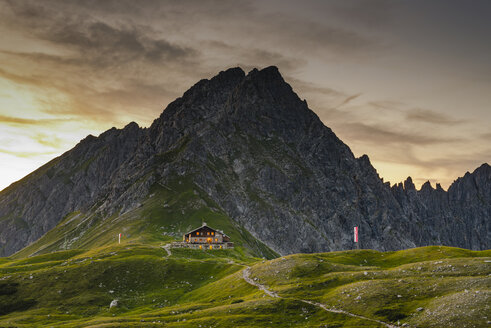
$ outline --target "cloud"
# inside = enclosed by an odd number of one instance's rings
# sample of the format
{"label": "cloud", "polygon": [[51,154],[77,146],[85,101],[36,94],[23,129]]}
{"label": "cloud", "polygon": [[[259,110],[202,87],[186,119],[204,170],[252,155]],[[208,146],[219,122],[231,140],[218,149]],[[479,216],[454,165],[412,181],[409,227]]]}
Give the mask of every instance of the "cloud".
{"label": "cloud", "polygon": [[69,120],[75,116],[82,117],[87,120],[102,121],[113,121],[117,114],[103,106],[104,102],[92,102],[93,98],[91,94],[92,87],[82,85],[89,78],[82,73],[72,78],[63,74],[67,72],[57,71],[55,65],[48,65],[44,66],[53,73],[43,72],[37,72],[36,75],[26,75],[14,74],[0,69],[0,77],[11,81],[20,85],[29,87],[35,96],[39,112],[56,115],[63,114],[66,118],[52,119],[42,119],[38,120],[30,119],[22,119],[5,115],[1,118],[5,123],[16,124],[54,124]]}
{"label": "cloud", "polygon": [[361,93],[355,94],[348,94],[339,90],[299,79],[289,75],[285,76],[285,80],[292,85],[293,89],[302,97],[305,95],[311,109],[313,109],[322,121],[328,126],[334,122],[339,122],[348,119],[352,115],[347,111],[342,110],[339,108],[349,103],[353,100],[361,96]]}
{"label": "cloud", "polygon": [[[0,77],[22,85],[28,85],[41,86],[45,85],[45,80],[42,79],[42,77],[36,77],[32,75],[30,76],[25,76],[17,74],[12,73],[0,68]],[[3,52],[1,53],[5,53],[7,52]]]}
{"label": "cloud", "polygon": [[399,101],[389,100],[378,100],[376,101],[371,101],[366,104],[370,106],[370,107],[381,110],[396,111],[400,111],[399,107],[406,105]]}
{"label": "cloud", "polygon": [[362,94],[363,93],[359,93],[349,96],[345,99],[344,99],[342,103],[336,106],[336,108],[342,107],[343,106],[347,104],[353,100],[361,96]]}
{"label": "cloud", "polygon": [[0,115],[0,124],[5,123],[5,124],[24,125],[51,125],[59,123],[69,121],[65,119],[31,119],[15,117]]}
{"label": "cloud", "polygon": [[[134,119],[141,118],[143,113],[158,116],[163,104],[169,103],[196,80],[212,75],[228,66],[242,65],[246,70],[259,66],[277,65],[284,72],[296,72],[307,63],[301,56],[285,55],[284,46],[289,47],[292,38],[304,48],[313,51],[326,41],[332,51],[352,51],[371,42],[355,32],[309,20],[302,25],[297,17],[263,14],[258,3],[243,1],[231,5],[209,6],[215,2],[176,2],[144,1],[142,6],[137,6],[131,1],[91,1],[69,2],[53,1],[6,1],[7,7],[0,16],[10,28],[23,32],[26,36],[47,42],[58,50],[47,53],[34,50],[30,52],[4,51],[4,55],[10,57],[9,72],[0,72],[2,76],[23,84],[51,89],[43,98],[44,105],[42,110],[47,113],[83,117],[88,120],[119,123],[121,112],[125,112]],[[210,31],[214,38],[199,40],[193,35],[188,39],[181,35],[177,38],[167,31],[186,31],[187,22],[197,17],[196,26]],[[235,40],[232,36],[244,27],[249,30],[251,36],[260,34],[273,42],[267,47],[259,43],[254,47],[246,40]],[[48,94],[57,93],[66,97],[49,98]],[[284,26],[297,26],[286,34]],[[331,92],[327,87],[323,89],[324,94]],[[36,67],[32,70],[24,70],[23,67]],[[280,41],[280,47],[273,46]],[[221,38],[223,32],[227,37]]]}
{"label": "cloud", "polygon": [[[306,65],[306,61],[301,58],[289,56],[275,51],[251,47],[246,47],[232,43],[214,40],[206,40],[199,43],[199,47],[202,51],[203,55],[211,56],[216,62],[210,65],[208,73],[213,76],[217,71],[222,70],[228,67],[237,66],[241,67],[246,72],[256,68],[271,66],[277,66],[281,72],[291,72],[299,70]],[[217,67],[217,61],[219,64]]]}
{"label": "cloud", "polygon": [[[143,22],[143,17],[133,16],[116,19],[107,19],[98,13],[99,7],[108,9],[106,5],[99,6],[98,2],[85,1],[84,4],[53,1],[42,2],[22,1],[8,1],[9,14],[3,14],[2,18],[10,28],[21,31],[27,36],[48,42],[59,50],[59,56],[43,56],[42,52],[38,51],[26,52],[26,56],[31,55],[32,60],[52,61],[59,64],[84,66],[79,69],[101,69],[116,68],[120,70],[125,69],[120,65],[131,64],[125,68],[133,72],[136,63],[150,65],[184,63],[188,64],[199,57],[199,51],[191,47],[167,40],[163,35],[167,35],[154,30]],[[120,2],[118,6],[134,9],[135,6],[127,2]],[[109,7],[117,7],[115,2]]]}
{"label": "cloud", "polygon": [[288,75],[284,77],[286,81],[294,86],[294,89],[299,91],[300,94],[305,93],[311,93],[318,94],[326,96],[335,97],[338,99],[343,99],[343,102],[347,98],[351,97],[351,95],[348,95],[338,90],[324,86],[321,86],[317,84],[300,79]]}
{"label": "cloud", "polygon": [[[261,46],[266,47],[268,46],[264,41],[270,42],[269,47],[281,49],[286,52],[293,52],[301,56],[308,52],[309,56],[325,59],[337,60],[343,57],[348,57],[361,59],[366,58],[369,53],[376,47],[381,47],[379,41],[374,38],[343,26],[331,24],[330,21],[325,21],[303,20],[293,16],[264,14],[252,17],[251,22],[256,25],[248,27],[254,33],[264,35]],[[250,22],[243,22],[249,26]],[[296,28],[286,28],[294,26]]]}
{"label": "cloud", "polygon": [[44,146],[50,147],[56,149],[62,149],[66,142],[62,139],[60,138],[55,135],[50,135],[43,133],[39,133],[33,136],[34,141],[35,140],[40,144]]}
{"label": "cloud", "polygon": [[454,125],[466,122],[465,121],[452,118],[448,115],[425,109],[418,108],[414,108],[407,111],[406,118],[409,120],[428,123],[443,125]]}
{"label": "cloud", "polygon": [[[302,24],[303,28],[296,30],[297,32],[295,37],[301,40],[304,40],[312,50],[319,49],[320,46],[323,46],[324,50],[331,51],[340,54],[347,54],[354,51],[358,52],[362,50],[367,50],[376,42],[354,31],[345,29],[340,27],[325,25],[313,22],[309,22],[306,24]],[[289,20],[285,18],[285,19],[279,21],[282,26],[287,26],[283,24],[298,24],[298,21],[293,20]],[[294,41],[291,38],[290,41]]]}
{"label": "cloud", "polygon": [[[31,87],[37,96],[40,106],[39,110],[52,115],[62,115],[68,118],[76,117],[106,128],[112,125],[124,125],[126,121],[137,120],[149,123],[162,111],[162,107],[178,96],[196,80],[200,79],[203,68],[199,66],[200,51],[179,42],[166,39],[169,34],[156,31],[144,24],[143,17],[119,17],[115,19],[102,19],[99,11],[107,12],[112,10],[119,13],[133,14],[137,8],[131,1],[105,3],[86,1],[82,3],[51,1],[9,1],[4,3],[8,10],[2,10],[0,16],[11,29],[24,33],[27,42],[33,38],[49,43],[54,51],[44,52],[36,48],[31,51],[1,51],[0,60],[6,64],[4,69],[0,69],[0,76],[18,84]],[[163,3],[148,1],[147,5],[158,7]]]}
{"label": "cloud", "polygon": [[320,2],[320,7],[324,6],[328,8],[321,8],[323,9],[327,9],[335,13],[335,16],[340,17],[355,24],[358,24],[364,27],[373,28],[377,28],[384,27],[393,20],[392,11],[394,6],[394,2],[389,0],[373,0],[369,1],[361,0],[352,0],[350,1],[329,2],[323,1]]}
{"label": "cloud", "polygon": [[462,139],[456,138],[449,138],[435,137],[427,135],[412,133],[400,130],[400,131],[391,130],[384,126],[366,124],[361,122],[352,122],[348,123],[341,123],[339,128],[343,129],[343,134],[348,135],[349,139],[375,144],[400,144],[423,145],[453,143],[462,141]]}
{"label": "cloud", "polygon": [[40,36],[59,45],[65,46],[76,51],[81,55],[76,57],[82,62],[85,61],[99,67],[118,65],[125,62],[137,60],[147,60],[153,63],[157,63],[161,61],[184,61],[190,57],[197,55],[197,51],[191,48],[179,45],[173,44],[164,39],[153,39],[147,36],[144,29],[132,26],[120,25],[122,26],[112,26],[102,22],[97,22],[81,24],[76,22],[71,24],[62,26],[58,28],[51,27],[43,32]]}
{"label": "cloud", "polygon": [[[26,18],[25,25],[16,25],[16,27],[36,36],[40,40],[48,41],[57,46],[65,49],[64,55],[59,58],[53,57],[51,59],[61,60],[67,63],[89,65],[98,68],[110,67],[133,61],[148,61],[153,64],[163,61],[185,61],[198,55],[197,50],[181,45],[174,44],[162,38],[151,37],[147,27],[130,24],[126,22],[109,24],[105,22],[96,20],[93,16],[74,15],[60,16],[53,8],[31,5],[20,4],[16,2],[12,6],[18,18]],[[33,55],[39,56],[39,53]]]}
{"label": "cloud", "polygon": [[4,149],[0,148],[0,153],[2,153],[22,158],[34,158],[45,155],[53,155],[58,153],[56,152],[42,152],[14,151],[8,149]]}
{"label": "cloud", "polygon": [[481,139],[489,141],[490,139],[491,141],[491,132],[487,132],[489,133],[482,133],[480,136]]}
{"label": "cloud", "polygon": [[454,171],[458,171],[461,173],[453,174],[453,176],[462,176],[468,171],[472,171],[481,165],[486,161],[482,160],[479,160],[479,158],[491,158],[491,150],[488,151],[476,153],[471,152],[469,153],[458,155],[442,157],[434,159],[427,161],[422,161],[419,165],[427,168],[428,169],[433,169],[437,167],[444,167],[449,170],[451,169]]}
{"label": "cloud", "polygon": [[[383,160],[384,162],[408,165],[427,170],[436,169],[452,169],[477,165],[475,158],[478,152],[470,151],[459,154],[439,154],[427,158],[422,156],[416,151],[414,146],[410,145],[405,148],[400,148],[386,149],[387,152],[390,152],[390,156],[386,154],[378,160]],[[489,153],[489,149],[483,152],[485,153]],[[482,150],[478,153],[482,154]]]}

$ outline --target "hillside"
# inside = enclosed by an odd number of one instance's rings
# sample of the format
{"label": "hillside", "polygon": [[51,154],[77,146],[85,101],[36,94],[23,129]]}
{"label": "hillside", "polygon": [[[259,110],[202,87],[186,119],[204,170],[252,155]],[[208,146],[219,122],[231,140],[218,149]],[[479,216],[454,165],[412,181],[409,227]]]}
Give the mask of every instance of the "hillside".
{"label": "hillside", "polygon": [[[394,252],[381,252],[366,250],[292,255],[268,261],[243,256],[235,251],[227,250],[202,251],[194,250],[172,250],[171,256],[161,247],[124,243],[86,250],[69,250],[21,259],[4,258],[0,260],[0,327],[28,327],[39,326],[62,327],[161,327],[246,327],[484,327],[488,325],[491,289],[491,252],[442,247],[426,247]],[[118,305],[110,309],[110,302],[118,299]]]}
{"label": "hillside", "polygon": [[152,244],[180,238],[183,232],[199,225],[204,220],[232,235],[244,253],[254,256],[271,258],[278,254],[353,249],[352,226],[360,226],[361,247],[382,250],[394,250],[427,245],[446,245],[478,250],[490,248],[491,232],[491,167],[486,164],[458,179],[447,191],[425,184],[421,190],[416,190],[411,180],[392,187],[382,181],[366,155],[356,159],[351,151],[317,116],[283,79],[276,66],[245,73],[239,68],[229,69],[208,80],[201,80],[168,106],[149,128],[141,128],[134,122],[121,129],[110,129],[98,137],[88,136],[72,149],[4,190],[0,194],[0,256],[7,256],[21,250],[20,257],[60,250],[108,245],[120,231],[131,241]]}
{"label": "hillside", "polygon": [[80,212],[73,212],[68,215],[53,229],[36,241],[13,255],[16,259],[60,250],[75,249],[89,249],[112,244],[117,240],[118,233],[122,233],[122,240],[128,244],[141,243],[151,246],[157,246],[164,242],[178,240],[182,240],[183,233],[199,226],[204,220],[211,226],[224,231],[231,237],[235,244],[236,251],[245,256],[258,256],[268,258],[274,258],[278,255],[262,243],[258,241],[247,231],[234,222],[199,188],[186,179],[178,179],[165,184],[155,184],[150,190],[150,194],[134,209],[104,218],[97,214],[88,217]]}

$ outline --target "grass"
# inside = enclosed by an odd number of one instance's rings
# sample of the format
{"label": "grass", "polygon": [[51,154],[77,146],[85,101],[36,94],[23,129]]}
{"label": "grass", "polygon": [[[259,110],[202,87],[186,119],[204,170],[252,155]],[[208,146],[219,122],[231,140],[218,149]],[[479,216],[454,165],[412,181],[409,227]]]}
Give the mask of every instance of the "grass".
{"label": "grass", "polygon": [[[260,282],[270,286],[281,295],[289,298],[313,300],[330,306],[384,321],[406,323],[412,326],[435,327],[449,326],[448,313],[455,315],[455,322],[460,322],[458,318],[464,317],[468,327],[480,327],[486,325],[489,306],[483,306],[489,300],[491,281],[491,267],[488,262],[491,255],[491,251],[472,251],[447,247],[423,247],[396,252],[380,252],[368,250],[337,252],[307,255],[303,254],[290,256],[254,266],[252,273]],[[470,297],[464,306],[451,300],[463,292]]]}
{"label": "grass", "polygon": [[[165,325],[171,327],[301,327],[382,327],[378,323],[337,313],[330,313],[300,300],[310,300],[371,318],[394,323],[406,323],[411,327],[435,327],[452,326],[483,327],[487,325],[491,282],[490,251],[478,252],[446,247],[426,247],[395,252],[379,252],[367,250],[292,255],[271,260],[265,260],[230,250],[209,250],[173,249],[170,257],[163,248],[143,243],[129,242],[118,244],[114,243],[85,250],[80,249],[54,252],[26,258],[2,258],[0,262],[0,327],[31,327],[35,326],[70,327],[153,327]],[[251,266],[251,277],[278,293],[282,298],[273,298],[242,280],[242,270],[247,266]],[[118,307],[109,309],[109,305],[114,298],[118,300]]]}

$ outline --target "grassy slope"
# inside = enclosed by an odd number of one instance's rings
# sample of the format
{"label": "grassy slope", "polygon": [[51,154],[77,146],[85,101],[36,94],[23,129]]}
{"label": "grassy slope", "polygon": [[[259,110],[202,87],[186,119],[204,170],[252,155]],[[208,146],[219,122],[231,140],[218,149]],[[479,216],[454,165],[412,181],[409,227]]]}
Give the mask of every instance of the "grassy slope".
{"label": "grassy slope", "polygon": [[252,273],[260,282],[270,286],[282,296],[291,298],[312,300],[368,317],[390,322],[407,323],[412,326],[423,327],[442,327],[446,326],[473,327],[483,327],[490,320],[491,270],[490,258],[491,251],[472,251],[455,248],[434,246],[394,252],[380,252],[369,250],[338,252],[303,255],[294,255],[278,259],[253,267]]}
{"label": "grassy slope", "polygon": [[228,234],[237,247],[234,251],[243,256],[257,256],[272,259],[278,255],[229,218],[207,195],[185,177],[180,177],[168,185],[154,184],[146,200],[139,207],[125,213],[117,213],[104,220],[98,215],[75,212],[68,215],[53,229],[37,241],[16,253],[13,257],[18,258],[69,249],[89,249],[109,245],[116,240],[119,233],[123,234],[123,240],[134,243],[142,243],[157,246],[170,241],[181,240],[184,233],[201,225],[203,221],[213,228],[222,230]]}
{"label": "grassy slope", "polygon": [[[491,288],[490,251],[477,252],[445,247],[429,247],[386,253],[365,250],[314,254],[297,254],[269,261],[245,256],[235,251],[224,250],[206,251],[176,249],[169,258],[163,248],[137,243],[105,245],[88,251],[70,250],[20,259],[3,258],[0,265],[0,327],[30,327],[37,326],[74,327],[159,326],[163,323],[170,327],[317,327],[379,327],[376,323],[340,314],[329,313],[298,300],[312,300],[372,318],[395,322],[407,323],[414,327],[472,326],[479,327],[486,326]],[[251,266],[251,276],[279,293],[284,299],[273,299],[243,280],[241,271],[247,265]],[[119,299],[119,306],[110,310],[109,305],[112,299]]]}

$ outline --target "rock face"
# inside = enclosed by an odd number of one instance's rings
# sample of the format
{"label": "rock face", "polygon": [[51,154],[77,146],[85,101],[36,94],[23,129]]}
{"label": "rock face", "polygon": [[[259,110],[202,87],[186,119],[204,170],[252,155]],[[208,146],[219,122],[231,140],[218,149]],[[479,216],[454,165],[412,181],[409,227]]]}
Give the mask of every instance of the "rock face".
{"label": "rock face", "polygon": [[150,187],[157,182],[163,184],[177,176],[184,176],[192,180],[239,225],[280,254],[348,249],[353,248],[352,233],[353,226],[359,226],[361,247],[388,250],[435,244],[440,244],[475,249],[490,248],[491,186],[491,167],[486,164],[456,180],[446,193],[438,184],[434,190],[428,182],[420,190],[416,190],[410,178],[401,184],[390,187],[381,180],[366,155],[356,159],[349,149],[308,107],[282,78],[276,67],[269,67],[259,71],[255,69],[246,75],[240,68],[232,68],[208,80],[202,80],[169,105],[147,130],[132,123],[120,130],[112,128],[98,137],[89,136],[72,149],[6,189],[0,193],[0,256],[9,255],[37,239],[51,229],[70,212],[97,213],[104,218],[132,209],[148,196]]}
{"label": "rock face", "polygon": [[491,237],[490,229],[491,207],[491,167],[487,164],[483,164],[472,173],[467,172],[463,177],[459,178],[449,187],[448,192],[444,191],[438,183],[434,190],[429,182],[424,183],[420,191],[415,190],[414,185],[409,177],[404,183],[404,187],[401,183],[391,188],[406,217],[422,219],[423,227],[411,229],[411,235],[418,245],[430,245],[434,244],[455,245],[471,249],[489,249]]}
{"label": "rock face", "polygon": [[118,300],[112,300],[110,304],[109,308],[118,307]]}

